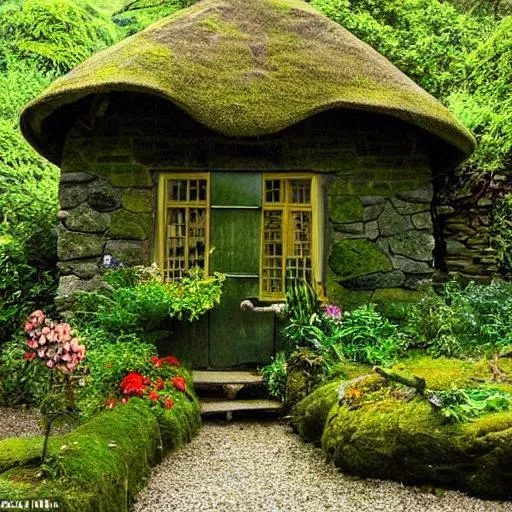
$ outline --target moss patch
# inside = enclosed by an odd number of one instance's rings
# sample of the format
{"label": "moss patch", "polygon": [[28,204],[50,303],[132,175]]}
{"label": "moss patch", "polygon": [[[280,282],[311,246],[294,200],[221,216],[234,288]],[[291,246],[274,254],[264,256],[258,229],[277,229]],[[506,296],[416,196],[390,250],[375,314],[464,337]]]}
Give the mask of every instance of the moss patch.
{"label": "moss patch", "polygon": [[362,221],[363,217],[363,207],[360,200],[356,197],[350,196],[330,196],[329,201],[329,216],[331,221],[339,223],[346,223]]}
{"label": "moss patch", "polygon": [[[338,388],[342,380],[322,386],[294,407],[292,421],[299,434],[307,441],[321,441],[323,450],[343,471],[365,477],[390,478],[406,483],[425,483],[461,489],[478,496],[506,499],[512,498],[510,483],[512,476],[512,412],[483,415],[471,423],[451,424],[423,398],[405,399],[407,389],[400,386],[387,386],[381,377],[373,375],[349,388],[351,398],[338,403]],[[433,359],[422,355],[405,360],[396,366],[392,370],[426,378],[428,388],[436,390],[475,386],[474,377],[490,377],[486,362],[475,363],[445,358]]]}
{"label": "moss patch", "polygon": [[130,189],[124,192],[121,199],[121,203],[124,209],[136,213],[151,213],[153,210],[153,194],[152,190],[134,188],[136,189]]}
{"label": "moss patch", "polygon": [[329,266],[336,275],[337,281],[342,281],[359,277],[376,272],[386,272],[394,269],[388,257],[377,245],[368,240],[346,240],[336,241],[332,244],[331,251],[329,258]]}
{"label": "moss patch", "polygon": [[308,442],[319,442],[321,438],[329,412],[338,400],[338,394],[339,382],[333,382],[321,387],[298,403],[292,410],[292,424],[303,439]]}
{"label": "moss patch", "polygon": [[152,215],[147,213],[133,213],[122,209],[115,212],[112,216],[111,225],[109,231],[109,236],[112,238],[134,240],[145,240],[150,237],[152,226]]}
{"label": "moss patch", "polygon": [[345,310],[350,310],[369,302],[372,296],[373,291],[367,291],[349,290],[338,283],[335,277],[330,270],[327,276],[326,289],[326,293],[329,299],[329,302],[340,306]]}
{"label": "moss patch", "polygon": [[[58,499],[61,511],[87,511],[124,512],[128,510],[133,497],[142,487],[152,465],[159,461],[165,452],[190,439],[197,431],[200,423],[199,406],[194,396],[184,396],[173,407],[157,419],[148,405],[139,399],[132,399],[128,404],[104,411],[91,420],[67,435],[53,437],[51,444],[48,465],[55,476],[41,480],[37,475],[41,469],[37,466],[29,467],[34,455],[40,453],[42,438],[30,439],[5,440],[0,444],[2,469],[12,468],[0,473],[0,495],[23,499],[42,497]],[[19,457],[16,461],[15,449]]]}

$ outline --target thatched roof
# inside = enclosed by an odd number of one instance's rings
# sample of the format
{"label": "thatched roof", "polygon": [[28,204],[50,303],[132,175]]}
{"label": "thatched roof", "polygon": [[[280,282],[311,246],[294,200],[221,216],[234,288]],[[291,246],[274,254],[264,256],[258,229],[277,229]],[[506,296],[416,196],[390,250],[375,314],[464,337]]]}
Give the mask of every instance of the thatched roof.
{"label": "thatched roof", "polygon": [[448,143],[450,161],[458,163],[474,149],[474,138],[442,105],[391,64],[388,60],[340,26],[319,13],[302,0],[202,0],[191,7],[159,21],[143,31],[92,57],[53,83],[23,111],[21,118],[22,131],[31,144],[50,161],[60,163],[67,113],[76,111],[78,101],[92,94],[119,91],[141,92],[165,98],[210,129],[229,136],[248,137],[274,133],[319,112],[335,108],[348,108],[388,114],[412,123]]}

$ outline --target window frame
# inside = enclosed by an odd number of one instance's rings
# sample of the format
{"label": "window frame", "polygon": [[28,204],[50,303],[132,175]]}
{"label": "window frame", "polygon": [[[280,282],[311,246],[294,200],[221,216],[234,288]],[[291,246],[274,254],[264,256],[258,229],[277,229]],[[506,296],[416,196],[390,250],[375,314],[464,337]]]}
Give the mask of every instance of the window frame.
{"label": "window frame", "polygon": [[[288,230],[290,216],[291,212],[298,211],[311,212],[311,272],[313,281],[312,285],[322,294],[322,263],[320,257],[320,251],[323,241],[323,219],[321,212],[323,201],[321,182],[321,177],[317,174],[305,172],[295,173],[269,173],[262,172],[262,179],[261,227],[260,240],[260,262],[259,297],[260,301],[269,301],[278,302],[286,300],[286,261],[289,256],[288,251],[291,236]],[[265,211],[282,211],[282,221],[281,232],[283,248],[282,278],[283,290],[279,292],[265,292],[263,288],[264,284],[263,271],[264,262],[265,222]],[[270,203],[266,201],[266,182],[270,180],[279,180],[285,182],[302,179],[311,179],[311,188],[310,205],[289,202],[289,184],[285,185],[286,198],[276,203]]]}
{"label": "window frame", "polygon": [[[165,282],[172,282],[166,278],[166,249],[167,243],[166,239],[167,217],[168,208],[204,208],[206,213],[205,228],[205,252],[204,257],[205,265],[203,270],[206,276],[209,275],[210,235],[211,186],[211,172],[192,172],[160,172],[158,178],[158,212],[157,221],[158,225],[157,255],[159,268],[162,276]],[[199,180],[201,179],[206,180],[206,202],[202,201],[182,201],[170,202],[168,198],[168,183],[173,180]]]}

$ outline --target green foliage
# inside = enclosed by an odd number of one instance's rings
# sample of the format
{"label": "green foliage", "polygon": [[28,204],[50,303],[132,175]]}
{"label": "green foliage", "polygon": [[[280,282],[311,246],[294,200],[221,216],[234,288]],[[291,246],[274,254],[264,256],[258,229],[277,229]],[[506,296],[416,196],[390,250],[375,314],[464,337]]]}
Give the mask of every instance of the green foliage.
{"label": "green foliage", "polygon": [[512,166],[512,124],[509,119],[512,108],[512,15],[501,21],[495,32],[468,56],[466,62],[467,73],[460,88],[452,92],[448,99],[448,103],[451,109],[477,137],[479,143],[476,150],[464,165],[476,174],[499,171],[509,173]]}
{"label": "green foliage", "polygon": [[191,0],[169,0],[164,2],[157,0],[133,0],[128,2],[120,9],[112,15],[112,19],[121,29],[126,36],[133,34],[138,32],[157,20],[170,15],[183,8],[190,6],[194,2]]}
{"label": "green foliage", "polygon": [[493,206],[493,218],[491,235],[493,247],[497,249],[498,261],[504,275],[512,279],[512,194],[509,193],[501,197]]}
{"label": "green foliage", "polygon": [[503,350],[512,344],[512,283],[502,282],[495,282],[489,285],[478,285],[472,282],[464,289],[455,281],[450,281],[444,285],[439,294],[431,290],[414,306],[410,307],[410,323],[428,345],[430,353],[437,356],[442,355],[460,357],[479,355],[489,355]]}
{"label": "green foliage", "polygon": [[495,412],[504,412],[509,411],[512,405],[512,394],[499,389],[489,388],[470,388],[468,389],[454,389],[432,393],[428,400],[436,407],[439,408],[440,412],[447,422],[455,423],[460,422],[467,422],[485,414]]}
{"label": "green foliage", "polygon": [[9,406],[24,404],[29,404],[38,405],[49,390],[49,386],[48,373],[46,368],[39,364],[33,364],[22,357],[26,348],[24,340],[21,336],[16,336],[3,345],[0,354],[0,403]]}
{"label": "green foliage", "polygon": [[391,322],[377,311],[374,304],[367,304],[344,314],[342,322],[337,325],[333,335],[336,341],[333,347],[333,351],[340,359],[344,358],[364,364],[381,364],[388,365],[404,353],[409,341],[407,336],[399,330],[397,326]]}
{"label": "green foliage", "polygon": [[284,400],[286,392],[287,366],[286,359],[286,355],[284,352],[280,352],[272,359],[272,363],[266,366],[261,369],[267,389],[270,395],[280,400]]}
{"label": "green foliage", "polygon": [[117,342],[111,343],[109,339],[101,338],[96,333],[96,338],[93,342],[84,332],[82,336],[86,341],[88,348],[87,356],[85,363],[87,370],[84,387],[78,389],[77,396],[81,417],[87,418],[102,408],[107,398],[116,392],[122,379],[131,371],[135,371],[145,375],[151,373],[153,369],[151,357],[157,354],[154,345],[143,342],[133,334],[127,334],[119,337]]}
{"label": "green foliage", "polygon": [[49,83],[49,78],[39,74],[30,62],[16,62],[13,56],[8,56],[5,72],[0,72],[0,300],[0,344],[11,336],[29,312],[40,307],[46,307],[51,301],[56,286],[55,277],[56,243],[55,218],[57,207],[57,176],[56,169],[43,161],[23,140],[18,127],[18,113],[34,93],[39,91]]}
{"label": "green foliage", "polygon": [[387,0],[383,1],[367,0],[358,1],[342,0],[313,0],[311,3],[329,17],[343,26],[388,58],[400,69],[436,97],[445,98],[451,90],[465,75],[465,57],[467,52],[475,49],[479,42],[485,39],[492,25],[492,20],[474,18],[459,12],[451,4],[434,0]]}
{"label": "green foliage", "polygon": [[164,283],[158,273],[153,275],[142,269],[120,269],[105,275],[105,280],[111,284],[111,290],[102,292],[88,292],[78,293],[74,308],[75,321],[82,325],[87,324],[108,333],[114,338],[123,333],[144,333],[146,339],[152,333],[157,335],[159,330],[166,327],[166,323],[172,318],[191,321],[196,320],[220,302],[224,276],[218,273],[205,278],[200,270],[191,270],[189,276],[178,282]]}
{"label": "green foliage", "polygon": [[87,3],[80,4],[69,0],[26,0],[19,9],[6,12],[2,17],[0,23],[0,40],[10,52],[20,59],[29,59],[35,62],[40,70],[60,74],[71,69],[95,52],[112,44],[118,39],[115,25],[109,20]]}

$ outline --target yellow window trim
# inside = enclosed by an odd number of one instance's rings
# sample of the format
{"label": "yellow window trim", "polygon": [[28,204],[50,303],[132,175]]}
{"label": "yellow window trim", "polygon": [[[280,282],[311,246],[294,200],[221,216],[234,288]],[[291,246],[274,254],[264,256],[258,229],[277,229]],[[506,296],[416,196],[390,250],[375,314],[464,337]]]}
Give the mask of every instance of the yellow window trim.
{"label": "yellow window trim", "polygon": [[[156,243],[156,252],[159,268],[163,278],[164,277],[166,236],[165,236],[167,212],[169,207],[178,207],[187,208],[197,206],[204,207],[206,211],[205,246],[205,266],[204,271],[207,276],[209,272],[210,230],[210,173],[198,172],[184,172],[180,173],[172,172],[161,172],[158,178],[158,206],[157,227],[156,231],[158,235]],[[207,182],[207,189],[206,202],[202,201],[168,201],[168,181],[176,179],[188,180],[193,179],[205,179]]]}
{"label": "yellow window trim", "polygon": [[[311,212],[312,246],[311,262],[314,284],[319,294],[323,297],[322,275],[323,271],[320,257],[323,240],[323,232],[324,228],[323,221],[323,198],[320,179],[318,175],[311,173],[262,173],[262,204],[260,242],[260,267],[259,298],[263,301],[285,301],[285,291],[271,293],[263,291],[264,236],[264,215],[267,210],[283,211],[282,226],[288,226],[290,211],[304,211]],[[304,206],[299,203],[290,203],[287,187],[284,200],[276,203],[266,201],[265,184],[267,180],[280,180],[287,181],[297,179],[311,179],[311,202],[309,206]],[[283,258],[285,262],[290,242],[289,237],[294,235],[284,228],[283,249]],[[284,281],[287,276],[283,276]]]}

